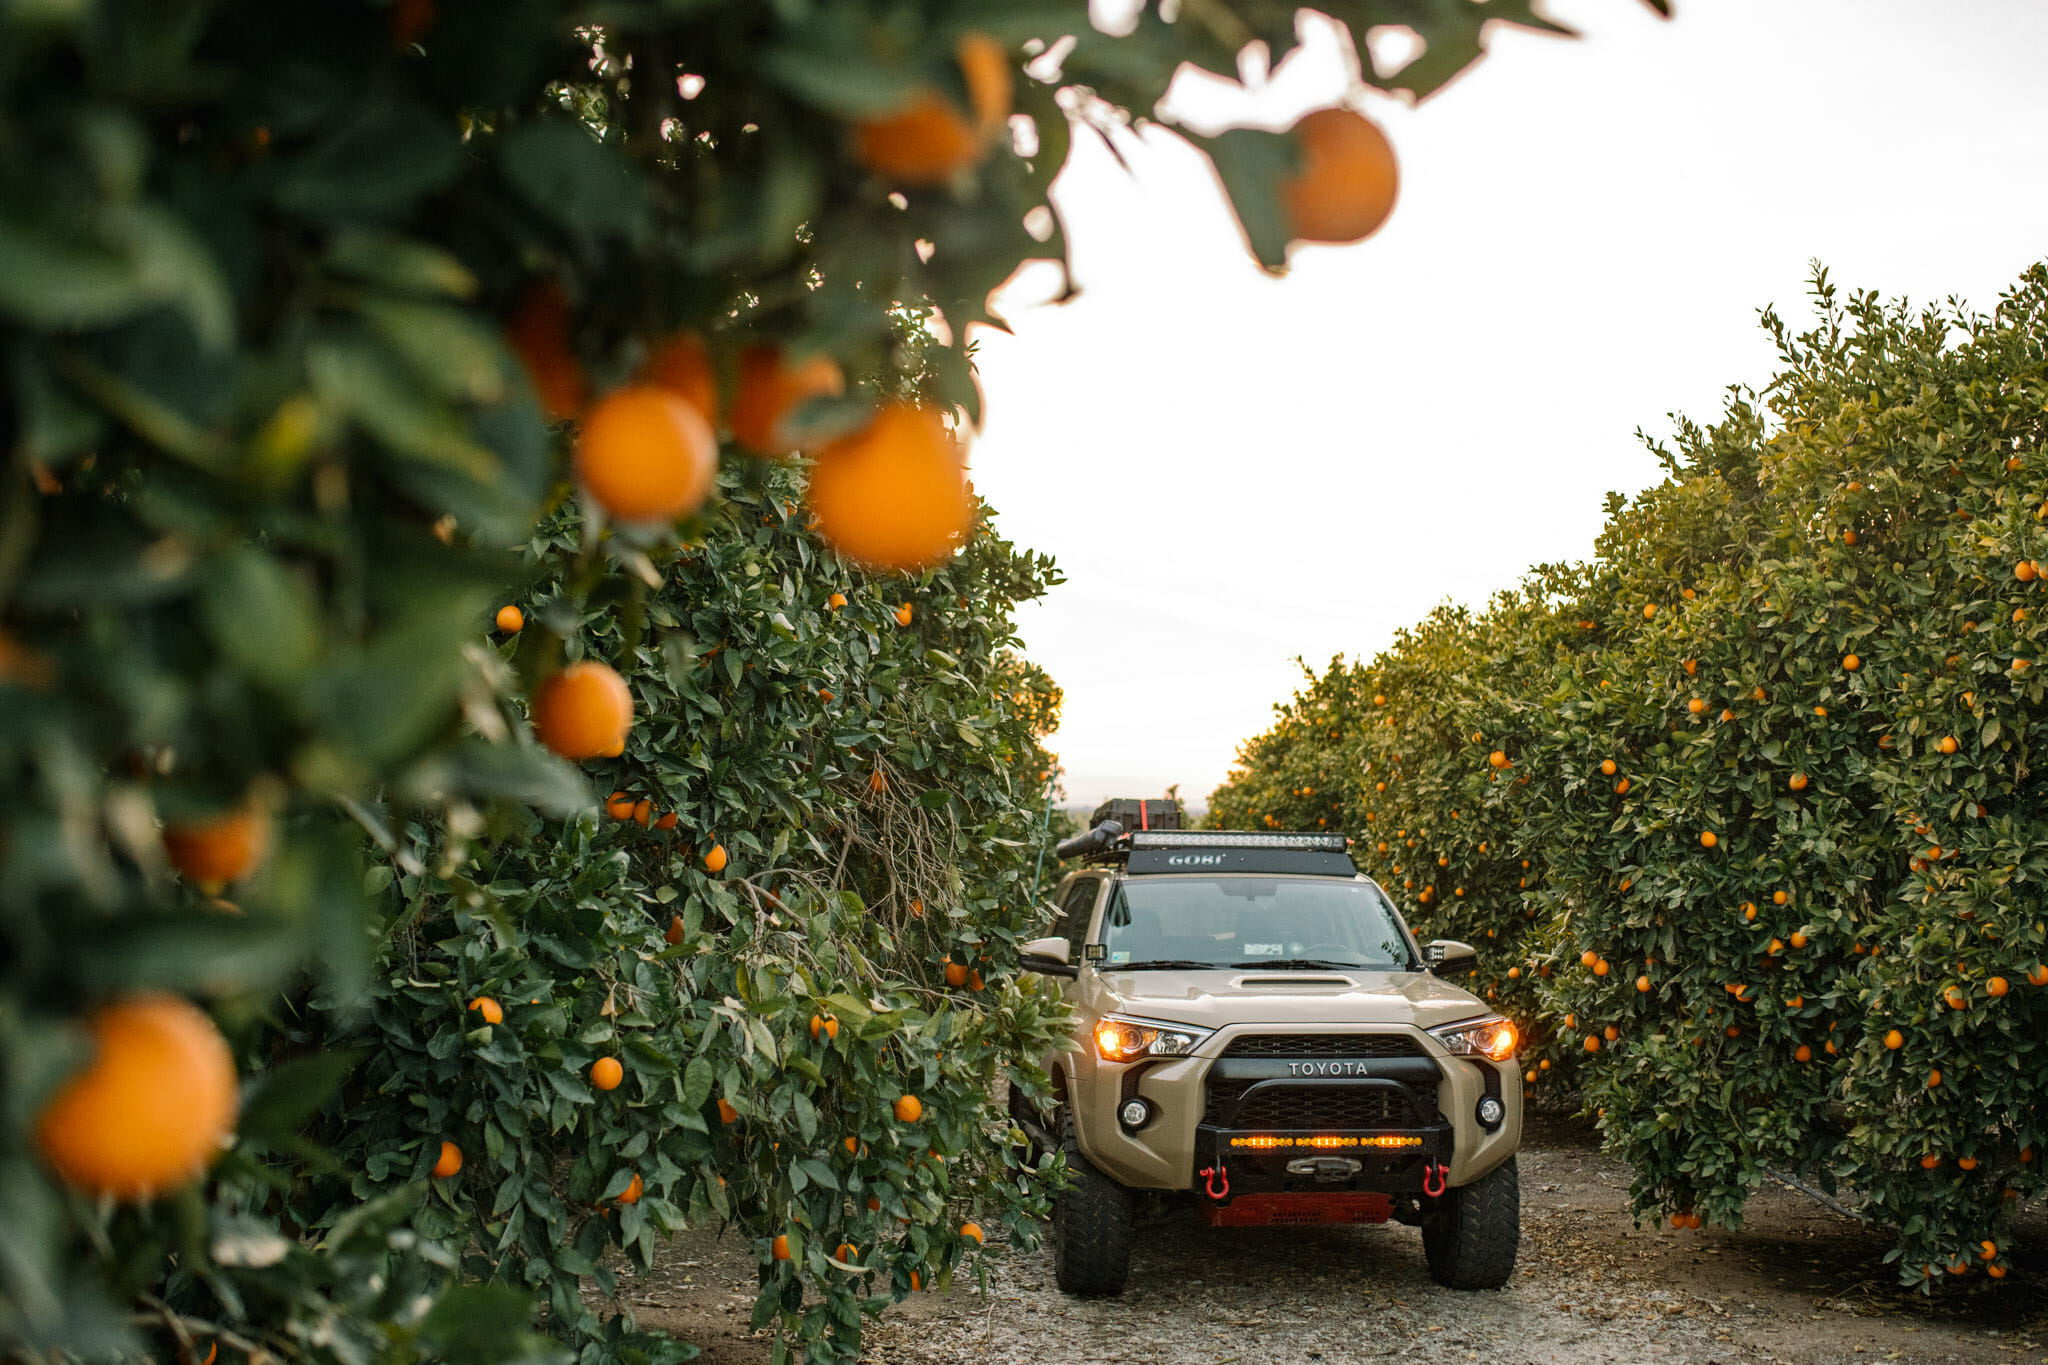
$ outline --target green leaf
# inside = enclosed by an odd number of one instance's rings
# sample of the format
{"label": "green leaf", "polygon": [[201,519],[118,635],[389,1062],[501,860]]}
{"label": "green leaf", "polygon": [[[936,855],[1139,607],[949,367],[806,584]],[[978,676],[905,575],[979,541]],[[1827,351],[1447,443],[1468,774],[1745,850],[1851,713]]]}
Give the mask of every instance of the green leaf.
{"label": "green leaf", "polygon": [[543,118],[518,125],[499,140],[496,159],[505,178],[534,211],[572,232],[590,236],[639,236],[647,227],[646,186],[637,178],[621,148],[602,144],[585,129],[565,119]]}

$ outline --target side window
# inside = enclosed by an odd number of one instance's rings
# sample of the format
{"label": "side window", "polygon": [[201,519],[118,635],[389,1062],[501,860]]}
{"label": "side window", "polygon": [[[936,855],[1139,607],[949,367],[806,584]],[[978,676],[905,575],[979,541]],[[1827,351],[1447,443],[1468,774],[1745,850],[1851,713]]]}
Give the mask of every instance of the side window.
{"label": "side window", "polygon": [[1068,939],[1071,953],[1078,955],[1080,945],[1084,942],[1100,884],[1100,878],[1086,877],[1077,882],[1069,891],[1053,930],[1054,934]]}

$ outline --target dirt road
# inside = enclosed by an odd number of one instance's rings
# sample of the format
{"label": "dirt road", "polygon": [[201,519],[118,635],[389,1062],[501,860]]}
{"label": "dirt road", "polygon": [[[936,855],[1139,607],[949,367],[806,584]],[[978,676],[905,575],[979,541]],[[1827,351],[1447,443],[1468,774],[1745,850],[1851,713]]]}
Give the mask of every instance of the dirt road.
{"label": "dirt road", "polygon": [[[1602,1362],[1786,1362],[1790,1365],[2006,1361],[2048,1365],[2048,1301],[2038,1288],[2048,1268],[2048,1218],[2032,1218],[2014,1278],[1932,1303],[1901,1293],[1882,1258],[1887,1239],[1795,1192],[1776,1186],[1750,1202],[1748,1226],[1736,1233],[1636,1229],[1627,1218],[1628,1170],[1600,1155],[1591,1133],[1552,1121],[1534,1125],[1521,1158],[1524,1241],[1517,1276],[1504,1291],[1457,1295],[1429,1281],[1416,1232],[1397,1226],[1299,1230],[1208,1230],[1190,1219],[1147,1228],[1126,1295],[1114,1301],[1072,1300],[1053,1287],[1049,1255],[995,1250],[987,1299],[966,1282],[915,1297],[870,1327],[866,1360],[881,1365],[1000,1365],[1009,1362],[1159,1362],[1163,1365],[1261,1365],[1388,1360],[1526,1365],[1597,1365]],[[750,1253],[737,1239],[684,1239],[654,1277],[626,1288],[624,1302],[645,1325],[667,1327],[704,1346],[707,1365],[759,1365],[767,1359],[766,1340],[745,1330],[755,1284]]]}

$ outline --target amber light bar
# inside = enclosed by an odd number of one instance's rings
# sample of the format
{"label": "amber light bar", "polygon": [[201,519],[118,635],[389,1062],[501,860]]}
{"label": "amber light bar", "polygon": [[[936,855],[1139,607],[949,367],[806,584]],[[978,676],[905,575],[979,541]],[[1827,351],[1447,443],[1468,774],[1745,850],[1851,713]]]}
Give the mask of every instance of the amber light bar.
{"label": "amber light bar", "polygon": [[1230,1146],[1237,1148],[1272,1150],[1296,1148],[1326,1149],[1343,1148],[1373,1148],[1394,1149],[1422,1146],[1423,1138],[1411,1135],[1386,1135],[1355,1137],[1324,1135],[1301,1137],[1287,1137],[1263,1135],[1231,1137]]}

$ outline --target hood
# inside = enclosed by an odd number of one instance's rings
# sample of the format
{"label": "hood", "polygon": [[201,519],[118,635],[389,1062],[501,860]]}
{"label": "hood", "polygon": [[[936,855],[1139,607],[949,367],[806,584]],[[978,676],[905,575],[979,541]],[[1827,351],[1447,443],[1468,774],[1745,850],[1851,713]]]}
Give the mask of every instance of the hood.
{"label": "hood", "polygon": [[1473,995],[1424,972],[1355,970],[1313,971],[1225,968],[1193,970],[1102,971],[1098,984],[1113,1000],[1100,1002],[1108,1008],[1133,1015],[1215,1029],[1231,1025],[1323,1025],[1344,1024],[1411,1025],[1426,1028],[1495,1012]]}

